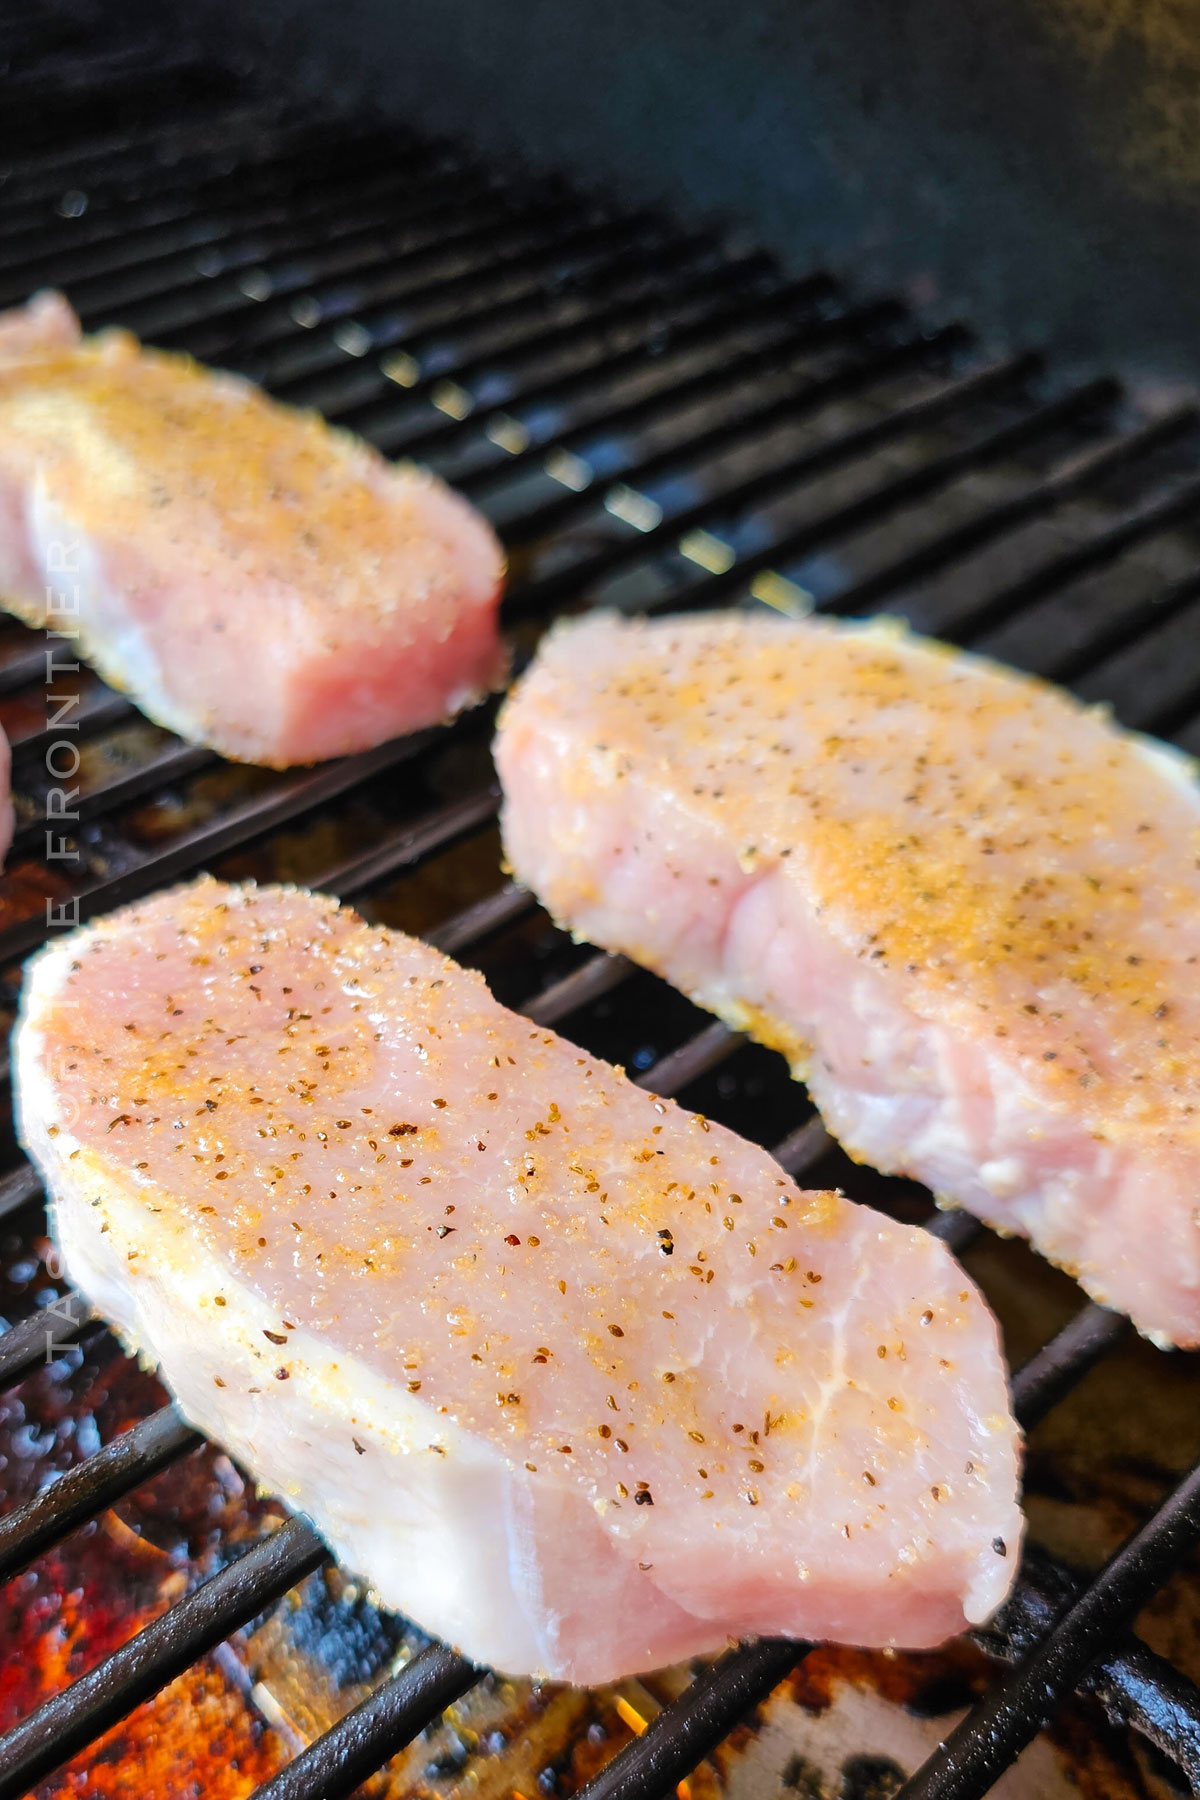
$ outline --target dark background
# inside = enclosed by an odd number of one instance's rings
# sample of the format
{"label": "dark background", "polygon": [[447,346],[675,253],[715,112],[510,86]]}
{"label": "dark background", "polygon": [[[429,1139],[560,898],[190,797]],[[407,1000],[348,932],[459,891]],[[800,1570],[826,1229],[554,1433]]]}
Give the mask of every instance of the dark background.
{"label": "dark background", "polygon": [[636,201],[659,198],[690,215],[720,213],[769,243],[796,268],[827,260],[863,288],[901,285],[940,314],[960,310],[998,340],[1049,343],[1068,361],[1200,378],[1200,0],[751,0],[612,0],[606,5],[529,0],[267,0],[248,11],[235,0],[193,0],[185,29],[221,47],[252,48],[277,81],[369,105],[614,190]]}

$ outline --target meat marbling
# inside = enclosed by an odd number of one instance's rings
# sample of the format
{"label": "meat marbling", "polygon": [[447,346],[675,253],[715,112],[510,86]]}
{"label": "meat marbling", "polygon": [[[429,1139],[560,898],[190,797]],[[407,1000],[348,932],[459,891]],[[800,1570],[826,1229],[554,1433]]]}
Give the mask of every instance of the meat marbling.
{"label": "meat marbling", "polygon": [[503,559],[491,529],[467,503],[427,472],[391,466],[365,443],[271,400],[248,382],[139,345],[124,331],[85,339],[62,296],[43,295],[21,311],[0,315],[0,600],[24,620],[72,635],[106,680],[130,693],[156,722],[235,758],[277,766],[320,761],[444,720],[497,684],[505,664],[496,623]]}
{"label": "meat marbling", "polygon": [[994,1320],[942,1243],[831,1193],[802,1193],[762,1149],[631,1084],[621,1073],[499,1006],[480,978],[419,943],[300,890],[225,886],[207,879],[111,916],[47,948],[31,963],[16,1044],[20,1126],[52,1194],[52,1221],[72,1275],[132,1346],[158,1361],[188,1416],[317,1523],[338,1553],[392,1604],[481,1662],[595,1683],[764,1632],[926,1646],[987,1615],[1005,1595],[1018,1554],[1017,1447]]}
{"label": "meat marbling", "polygon": [[656,969],[726,1021],[784,1052],[849,1153],[884,1170],[909,1173],[1004,1231],[1020,1233],[1156,1340],[1195,1346],[1200,1340],[1200,804],[1193,767],[1168,747],[1127,733],[1052,687],[881,623],[846,624],[741,613],[637,623],[602,614],[556,630],[506,706],[497,743],[508,860],[554,915],[580,935]]}

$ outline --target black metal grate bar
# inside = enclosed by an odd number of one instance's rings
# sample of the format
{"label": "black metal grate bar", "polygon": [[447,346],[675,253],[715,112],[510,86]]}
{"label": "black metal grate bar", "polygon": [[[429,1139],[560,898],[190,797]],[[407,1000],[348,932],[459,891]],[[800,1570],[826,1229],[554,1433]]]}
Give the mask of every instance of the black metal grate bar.
{"label": "black metal grate bar", "polygon": [[[665,410],[674,411],[699,398],[710,398],[723,387],[733,388],[766,370],[774,370],[796,384],[796,392],[751,414],[746,424],[760,430],[795,407],[818,405],[823,398],[852,388],[860,367],[854,363],[820,381],[790,373],[789,359],[851,335],[894,324],[900,315],[895,305],[885,303],[827,316],[801,316],[793,326],[785,317],[785,332],[690,374],[671,381],[668,363],[661,387],[613,411],[608,405],[552,436],[511,455],[504,464],[469,473],[461,483],[478,497],[498,476],[507,482],[526,465],[543,460],[548,449],[580,451],[598,438],[643,425]],[[594,503],[591,496],[564,495],[557,501],[514,519],[508,530],[509,542],[521,542],[543,534],[571,509]],[[880,379],[899,367],[939,348],[925,339],[911,338],[898,344],[880,346],[876,359],[859,375],[860,380]],[[667,466],[682,453],[677,448],[636,467],[638,481]],[[727,428],[718,427],[685,446],[698,455],[724,440]],[[727,315],[727,321],[744,328],[753,314],[743,301]],[[762,308],[777,314],[788,296],[765,295]],[[612,473],[626,474],[633,465],[613,468]],[[953,332],[942,337],[943,345],[952,341]]]}
{"label": "black metal grate bar", "polygon": [[[888,568],[856,584],[826,602],[826,610],[845,613],[857,611],[975,551],[988,540],[1014,529],[1038,513],[1053,509],[1067,499],[1194,428],[1200,414],[1190,403],[1082,455],[1071,458],[1066,466],[1027,490],[943,535]],[[973,607],[960,629],[974,636],[1008,616],[1008,596],[998,595]]]}
{"label": "black metal grate bar", "polygon": [[157,1693],[184,1670],[329,1559],[328,1552],[306,1519],[293,1518],[136,1634],[128,1643],[52,1698],[0,1739],[0,1800],[16,1800],[142,1702]]}
{"label": "black metal grate bar", "polygon": [[468,907],[428,934],[428,941],[449,955],[455,956],[484,937],[503,928],[531,912],[535,904],[529,894],[514,882],[509,882],[495,893]]}
{"label": "black metal grate bar", "polygon": [[413,149],[399,134],[347,130],[315,140],[296,130],[265,140],[260,155],[248,144],[231,154],[228,148],[206,169],[198,167],[191,182],[183,181],[179,167],[164,168],[162,184],[139,182],[134,199],[101,186],[83,194],[77,190],[64,209],[61,189],[52,201],[7,202],[0,186],[0,222],[4,227],[0,272],[20,267],[32,278],[40,271],[47,280],[43,258],[102,251],[105,246],[139,248],[146,233],[193,230],[205,234],[220,228],[223,209],[284,204],[308,183],[310,167],[319,160],[318,185],[357,167],[367,177]]}
{"label": "black metal grate bar", "polygon": [[[14,1170],[0,1179],[0,1218],[7,1217],[40,1196],[42,1189],[40,1179],[30,1164],[24,1162]],[[3,1355],[3,1347],[8,1341],[8,1335],[0,1338],[0,1360]]]}
{"label": "black metal grate bar", "polygon": [[[84,320],[112,313],[136,332],[166,346],[191,349],[198,324],[211,334],[213,320],[223,319],[222,345],[204,345],[210,360],[238,345],[240,316],[256,313],[267,298],[292,295],[340,276],[383,268],[404,271],[426,259],[467,256],[475,248],[531,228],[478,182],[438,171],[411,181],[406,202],[340,220],[336,199],[325,201],[307,232],[295,229],[226,244],[210,276],[192,255],[165,260],[162,267],[70,286]],[[321,229],[321,213],[329,213],[330,221]],[[289,328],[297,323],[288,310]]]}
{"label": "black metal grate bar", "polygon": [[[447,439],[470,439],[454,477],[459,487],[483,489],[543,463],[548,450],[570,449],[573,442],[631,427],[652,416],[664,400],[658,392],[614,409],[609,395],[613,384],[632,371],[644,372],[652,352],[655,366],[709,347],[713,361],[725,365],[722,338],[754,326],[783,329],[794,312],[828,296],[829,278],[822,275],[784,285],[774,280],[758,291],[748,284],[764,272],[760,256],[723,259],[720,270],[707,276],[698,294],[680,291],[672,280],[665,283],[659,297],[664,316],[650,320],[646,337],[613,353],[586,358],[579,369],[528,384],[517,377],[497,401],[514,413],[525,442],[505,444],[487,432],[479,439],[475,419],[467,429],[452,420],[416,437],[404,431],[404,413],[361,419],[373,442],[386,451],[429,452]],[[538,430],[539,413],[544,407],[553,418],[564,406],[572,413],[570,426]],[[671,389],[678,400],[679,382]],[[695,394],[707,391],[698,383]]]}
{"label": "black metal grate bar", "polygon": [[452,178],[435,164],[431,172],[415,169],[394,153],[371,161],[347,159],[348,166],[307,183],[301,199],[293,195],[264,200],[242,188],[199,222],[188,212],[168,221],[157,220],[135,231],[114,231],[113,236],[43,254],[35,260],[19,256],[9,239],[7,262],[19,271],[0,285],[0,301],[7,305],[20,303],[33,286],[71,286],[83,312],[96,309],[87,284],[109,282],[135,267],[144,274],[139,290],[149,282],[169,288],[174,269],[189,280],[208,269],[235,269],[310,243],[314,231],[327,241],[332,219],[341,235],[375,222],[382,227],[394,221],[400,199],[416,187],[437,194],[440,185],[453,192]]}
{"label": "black metal grate bar", "polygon": [[[512,367],[528,351],[536,360],[565,362],[573,350],[584,358],[596,342],[661,314],[663,291],[673,285],[680,296],[708,272],[716,274],[710,243],[703,239],[673,240],[649,223],[636,241],[605,237],[566,283],[506,284],[495,297],[484,287],[478,303],[455,306],[453,319],[402,335],[403,352],[390,357],[388,341],[398,337],[397,320],[356,317],[354,326],[365,334],[347,350],[343,331],[314,329],[309,343],[286,341],[265,358],[243,353],[238,367],[245,373],[266,362],[270,386],[288,403],[312,407],[377,442],[386,434],[389,454],[443,424],[452,432],[459,421],[438,402],[451,380],[462,407],[478,404],[469,384],[479,375],[483,391],[500,388],[498,398],[512,392],[512,376],[501,382],[495,374],[498,361]],[[727,275],[762,273],[758,258],[746,258],[739,271],[720,265]],[[361,358],[352,353],[365,341],[370,349]]]}
{"label": "black metal grate bar", "polygon": [[88,1308],[80,1296],[69,1290],[58,1300],[11,1328],[0,1337],[0,1390],[12,1386],[38,1367],[50,1362],[56,1349],[75,1340],[89,1322]]}
{"label": "black metal grate bar", "polygon": [[1077,1685],[1089,1667],[1200,1540],[1200,1468],[1196,1468],[1184,1478],[1169,1499],[1123,1547],[1028,1660],[970,1712],[917,1774],[900,1791],[900,1800],[978,1800],[1048,1720],[1059,1697]]}
{"label": "black metal grate bar", "polygon": [[24,645],[0,665],[0,695],[31,684],[42,678],[46,665],[47,643],[39,636],[32,644]]}
{"label": "black metal grate bar", "polygon": [[808,1171],[833,1147],[834,1141],[819,1117],[815,1115],[798,1127],[774,1149],[773,1155],[783,1168],[795,1178]]}
{"label": "black metal grate bar", "polygon": [[0,1519],[0,1581],[6,1581],[65,1536],[203,1441],[172,1405],[138,1423],[58,1479],[32,1499]]}
{"label": "black metal grate bar", "polygon": [[[16,174],[0,159],[0,223],[16,232],[34,231],[46,219],[56,233],[65,221],[76,222],[90,212],[95,219],[112,212],[114,229],[131,210],[135,216],[177,193],[201,199],[208,185],[245,172],[250,178],[273,163],[293,173],[308,144],[328,142],[334,157],[342,140],[353,135],[344,124],[329,135],[315,136],[284,111],[232,105],[215,114],[198,134],[185,131],[174,136],[167,125],[155,135],[160,155],[149,159],[122,157],[106,164],[99,158],[72,159],[38,173]],[[76,176],[86,181],[86,189],[75,184]]]}
{"label": "black metal grate bar", "polygon": [[436,850],[443,849],[492,820],[499,810],[500,795],[498,786],[491,785],[459,802],[439,809],[417,825],[404,827],[386,835],[370,850],[329,870],[320,880],[323,888],[344,898],[350,898],[422,861]]}
{"label": "black metal grate bar", "polygon": [[[928,462],[818,520],[781,535],[768,549],[738,559],[707,585],[706,600],[710,603],[744,586],[753,575],[767,566],[785,566],[825,543],[870,524],[885,513],[929,496],[965,475],[1033,443],[1040,434],[1050,434],[1071,415],[1078,417],[1109,404],[1117,397],[1113,383],[1100,379],[1048,404],[1038,415],[1018,419],[973,445]],[[1110,447],[1098,470],[1089,465],[1089,473],[1102,474],[1189,427],[1193,421],[1190,408],[1185,415],[1142,428]],[[1054,506],[1063,495],[1053,477],[1030,493],[1022,503],[1008,502],[1007,513],[1010,526]],[[1002,501],[974,526],[962,528],[963,541],[984,542],[992,534],[985,521],[1006,506]],[[1073,479],[1067,492],[1081,484]]]}
{"label": "black metal grate bar", "polygon": [[[683,445],[606,469],[606,478],[631,476],[639,488],[680,464],[700,460],[713,451],[727,451],[741,441],[757,439],[772,428],[803,413],[814,411],[831,398],[848,396],[950,346],[960,334],[952,327],[936,341],[911,337],[847,361],[825,375],[815,377],[789,368],[789,359],[847,336],[890,323],[894,309],[872,307],[803,325],[781,343],[771,343],[725,362],[716,380],[711,370],[673,388],[657,404],[676,410],[689,387],[712,396],[727,385],[734,389],[765,368],[775,368],[785,391],[776,390],[766,400],[689,438]],[[596,505],[595,496],[587,490],[583,495],[567,493],[513,522],[505,534],[516,545],[544,535],[573,513]],[[554,448],[583,443],[597,434],[593,425],[589,430],[566,433]],[[674,518],[666,528],[679,528]]]}
{"label": "black metal grate bar", "polygon": [[544,990],[525,1004],[524,1010],[534,1023],[554,1025],[578,1008],[612,990],[632,972],[634,966],[624,958],[601,953],[592,957],[581,967]]}
{"label": "black metal grate bar", "polygon": [[[466,203],[453,227],[432,215],[393,245],[349,242],[331,253],[323,250],[264,271],[263,291],[248,290],[243,280],[129,311],[129,324],[141,333],[209,360],[235,360],[240,351],[296,332],[292,298],[300,294],[319,316],[350,323],[361,310],[387,301],[404,304],[407,318],[420,306],[429,307],[433,318],[454,316],[462,304],[472,305],[483,281],[525,279],[529,293],[538,291],[537,275],[545,276],[561,255],[599,248],[616,227],[602,218],[573,215],[566,202],[524,206],[503,205],[498,198],[490,204]],[[279,296],[288,300],[286,307],[269,310],[262,304]]]}
{"label": "black metal grate bar", "polygon": [[[203,866],[204,862],[350,790],[371,775],[420,754],[433,734],[396,741],[361,755],[286,778],[276,787],[176,840],[165,854],[147,855],[142,863],[84,891],[79,898],[79,917],[83,921],[143,895],[161,884]],[[41,943],[46,933],[43,920],[35,917],[0,934],[0,962],[16,959]]]}
{"label": "black metal grate bar", "polygon": [[[81,737],[92,734],[128,718],[133,712],[132,703],[124,696],[114,692],[95,681],[88,684],[81,703],[71,714],[72,724]],[[23,731],[18,729],[12,733],[9,740],[14,755],[42,752],[62,734],[62,727],[50,725]],[[56,665],[60,671],[75,666],[66,661],[60,648],[56,657]]]}
{"label": "black metal grate bar", "polygon": [[[264,382],[289,403],[311,406],[373,435],[385,432],[395,403],[381,400],[381,374],[403,392],[402,420],[433,385],[453,376],[461,388],[477,376],[507,399],[511,381],[497,378],[497,361],[508,364],[529,350],[540,362],[596,337],[661,320],[665,296],[670,292],[678,302],[708,276],[730,286],[770,272],[760,252],[733,259],[717,255],[707,234],[675,235],[648,223],[644,240],[617,240],[605,247],[589,269],[586,284],[576,281],[564,290],[558,283],[532,296],[522,294],[476,309],[464,308],[452,322],[452,339],[434,329],[424,337],[406,332],[402,358],[385,366],[369,360],[356,366],[334,333],[315,330],[311,344],[291,346],[288,342],[262,355],[242,354],[240,370]],[[395,319],[358,319],[376,352],[398,338]],[[456,422],[447,417],[443,422],[452,431]]]}
{"label": "black metal grate bar", "polygon": [[[85,823],[149,792],[155,792],[215,761],[215,754],[199,746],[170,741],[154,756],[135,766],[112,774],[81,792],[76,808],[79,821]],[[42,766],[36,773],[36,782],[31,782],[27,766],[19,767],[14,782],[14,794],[36,823],[19,823],[15,838],[18,850],[26,839],[33,838],[42,848],[45,834],[45,793],[56,784]]]}
{"label": "black metal grate bar", "polygon": [[[1045,673],[1063,682],[1076,682],[1098,664],[1136,646],[1150,635],[1144,610],[1140,608],[1135,616],[1126,616],[1092,632],[1085,643],[1074,650],[1061,651],[1048,657]],[[1150,630],[1156,630],[1182,612],[1200,595],[1200,575],[1190,575],[1155,595]]]}
{"label": "black metal grate bar", "polygon": [[[1037,363],[1024,355],[996,363],[944,384],[936,392],[804,453],[782,465],[726,489],[718,497],[675,511],[637,539],[619,543],[587,559],[586,576],[593,580],[645,556],[647,548],[696,527],[721,526],[724,520],[781,494],[824,469],[847,462],[893,437],[927,426],[1017,384],[1031,375]],[[791,558],[933,493],[964,473],[1017,453],[1067,422],[1105,403],[1111,396],[1111,383],[1097,380],[1040,407],[961,449],[947,453],[888,481],[778,540],[770,549],[733,562],[726,573],[712,576],[703,583],[707,600],[714,600],[743,583],[753,571]],[[573,566],[524,584],[512,598],[525,608],[544,607],[565,599],[579,587],[583,571]]]}
{"label": "black metal grate bar", "polygon": [[1012,1383],[1014,1410],[1023,1428],[1028,1431],[1067,1394],[1085,1372],[1103,1357],[1130,1329],[1128,1320],[1099,1305],[1091,1304],[1081,1310],[1059,1334],[1038,1352],[1015,1374]]}
{"label": "black metal grate bar", "polygon": [[[1155,496],[1150,503],[1138,508],[1127,517],[1044,562],[1019,579],[997,590],[964,613],[956,630],[967,642],[991,627],[1009,623],[1018,615],[1084,576],[1116,560],[1122,554],[1173,525],[1185,523],[1200,514],[1200,482],[1192,480],[1163,497]],[[1070,680],[1094,653],[1090,644],[1083,660],[1062,658],[1057,666],[1057,679]],[[1124,630],[1137,637],[1145,627],[1140,614],[1135,621],[1125,620]],[[851,611],[859,603],[838,595],[838,610]],[[1118,648],[1123,640],[1120,626],[1107,640],[1111,648]],[[955,630],[955,620],[949,620],[948,627]],[[1095,643],[1106,641],[1098,634]]]}
{"label": "black metal grate bar", "polygon": [[[85,323],[112,316],[149,335],[157,316],[177,320],[188,312],[183,296],[190,293],[204,318],[219,309],[232,312],[255,305],[258,286],[290,288],[343,266],[354,267],[365,251],[377,256],[388,242],[405,256],[413,256],[441,241],[447,215],[460,218],[463,238],[474,234],[497,210],[485,187],[437,166],[429,171],[399,170],[374,183],[348,178],[294,211],[289,224],[249,230],[233,219],[227,232],[202,245],[138,258],[125,267],[63,278]],[[310,252],[314,241],[322,246],[319,260]],[[305,260],[298,264],[281,261],[304,253]]]}
{"label": "black metal grate bar", "polygon": [[[1173,1758],[1192,1787],[1200,1791],[1200,1691],[1167,1662],[1133,1637],[1091,1667],[1080,1683],[1081,1691],[1096,1695],[1114,1724],[1133,1726],[1168,1757]],[[1018,1662],[1042,1640],[1065,1608],[1086,1585],[1057,1568],[1033,1549],[1027,1550],[1020,1581],[1001,1613],[1001,1630],[989,1625],[972,1634],[984,1649],[1010,1663]]]}
{"label": "black metal grate bar", "polygon": [[31,156],[4,157],[0,165],[6,179],[1,205],[56,198],[79,184],[137,182],[139,192],[158,174],[159,179],[177,179],[187,147],[193,145],[193,157],[223,159],[237,142],[239,124],[256,135],[280,123],[282,108],[272,119],[272,110],[255,103],[234,101],[198,110],[196,116],[180,119],[164,116],[143,126],[131,126],[66,143],[54,143]]}
{"label": "black metal grate bar", "polygon": [[[566,283],[543,284],[536,292],[506,293],[460,311],[450,324],[438,321],[403,338],[403,351],[347,369],[342,343],[338,368],[281,387],[286,400],[313,406],[368,438],[386,454],[454,458],[465,452],[477,460],[484,447],[514,457],[511,409],[602,377],[612,381],[612,368],[637,367],[652,345],[660,357],[667,332],[673,343],[689,321],[720,319],[723,294],[727,320],[742,330],[767,293],[779,296],[779,284],[759,255],[713,258],[711,242],[665,239],[649,228],[644,242],[631,248],[608,244]],[[496,417],[480,444],[479,409]],[[507,447],[490,434],[507,423]],[[388,338],[397,329],[394,319],[377,334]],[[448,392],[456,399],[452,411],[445,406]]]}
{"label": "black metal grate bar", "polygon": [[637,1077],[638,1084],[662,1095],[672,1095],[722,1064],[745,1041],[721,1022],[717,1021],[702,1030],[694,1037]]}
{"label": "black metal grate bar", "polygon": [[924,1221],[924,1227],[930,1234],[938,1237],[957,1255],[962,1255],[982,1236],[984,1228],[978,1219],[961,1210],[949,1209],[945,1211],[938,1211]]}
{"label": "black metal grate bar", "polygon": [[278,1775],[257,1790],[253,1800],[307,1800],[318,1794],[325,1800],[342,1800],[480,1679],[482,1672],[442,1645],[431,1645],[283,1769]]}
{"label": "black metal grate bar", "polygon": [[581,1800],[639,1800],[668,1793],[682,1779],[803,1660],[809,1646],[767,1638],[731,1651],[698,1675],[680,1698],[653,1719],[643,1734],[633,1740],[581,1791]]}

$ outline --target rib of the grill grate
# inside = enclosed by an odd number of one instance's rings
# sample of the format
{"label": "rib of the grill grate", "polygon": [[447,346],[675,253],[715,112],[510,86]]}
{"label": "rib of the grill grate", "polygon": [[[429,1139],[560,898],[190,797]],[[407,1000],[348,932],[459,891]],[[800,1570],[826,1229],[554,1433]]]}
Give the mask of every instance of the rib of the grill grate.
{"label": "rib of the grill grate", "polygon": [[[235,368],[461,483],[496,520],[511,547],[511,618],[520,656],[553,607],[600,599],[642,609],[751,599],[780,607],[883,608],[1113,701],[1126,720],[1200,750],[1200,556],[1192,530],[1200,515],[1197,411],[1190,402],[1139,412],[1109,379],[1056,383],[1029,354],[986,360],[958,325],[922,326],[897,303],[850,299],[827,274],[786,279],[759,249],[481,168],[454,146],[423,144],[387,126],[300,117],[158,43],[92,41],[78,17],[33,12],[0,27],[12,102],[0,126],[0,303],[60,282],[91,325],[114,322]],[[486,752],[491,713],[318,770],[279,776],[229,768],[140,720],[125,701],[81,674],[78,861],[40,862],[50,746],[43,642],[15,627],[0,630],[0,714],[14,742],[19,835],[0,895],[0,951],[10,964],[45,936],[46,905],[77,897],[82,918],[200,869],[303,878],[417,928],[455,954],[484,962],[495,985],[538,1020],[601,1033],[607,1007],[627,1036],[598,1044],[663,1092],[705,1088],[748,1053],[726,1028],[697,1019],[644,1054],[628,1040],[629,964],[565,947],[496,868],[490,829],[498,799]],[[1033,1555],[1007,1608],[979,1640],[1013,1669],[904,1792],[966,1799],[984,1788],[1076,1686],[1171,1757],[1200,1793],[1200,1693],[1126,1628],[1200,1536],[1200,1477],[1194,1469],[1094,1583]],[[0,1799],[24,1791],[323,1560],[322,1547],[301,1520],[276,1530],[0,1740]],[[590,1800],[665,1794],[807,1653],[802,1645],[764,1643],[731,1650],[594,1778]],[[347,1793],[479,1678],[459,1657],[431,1646],[261,1790],[276,1799]],[[196,1444],[171,1407],[137,1425],[0,1521],[0,1575],[5,1579]],[[1029,1425],[1046,1415],[1123,1338],[1123,1323],[1093,1306],[1080,1309],[1015,1376],[1014,1402]],[[13,1384],[72,1341],[98,1343],[104,1327],[67,1293],[0,1338],[0,1384]],[[797,1175],[830,1153],[829,1139],[793,1088],[778,1157]],[[14,1158],[0,1177],[0,1215],[20,1223],[39,1196],[33,1173]],[[961,1252],[983,1235],[971,1221],[939,1215],[930,1222]],[[731,1122],[753,1132],[758,1115],[744,1104]],[[894,1186],[878,1185],[882,1203],[908,1203]]]}

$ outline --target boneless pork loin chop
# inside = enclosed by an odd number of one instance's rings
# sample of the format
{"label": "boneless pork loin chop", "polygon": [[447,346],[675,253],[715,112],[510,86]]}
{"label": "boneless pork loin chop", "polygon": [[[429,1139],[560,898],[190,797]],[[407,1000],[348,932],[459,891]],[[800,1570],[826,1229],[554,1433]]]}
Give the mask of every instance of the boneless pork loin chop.
{"label": "boneless pork loin chop", "polygon": [[444,720],[495,686],[505,666],[496,624],[503,560],[492,531],[468,504],[428,473],[392,466],[360,440],[279,404],[242,379],[204,369],[184,357],[145,349],[123,331],[85,338],[62,296],[47,295],[0,319],[0,601],[27,622],[72,634],[97,669],[159,723],[235,758],[277,766],[320,761]]}
{"label": "boneless pork loin chop", "polygon": [[885,625],[726,614],[646,623],[599,615],[554,632],[506,708],[498,740],[507,856],[517,873],[574,932],[656,969],[732,1025],[783,1051],[849,1153],[882,1169],[910,1174],[1005,1231],[1019,1233],[1158,1340],[1200,1343],[1200,798],[1190,763],[1044,684]]}
{"label": "boneless pork loin chop", "polygon": [[229,887],[207,879],[106,919],[46,949],[31,965],[16,1049],[22,1136],[45,1174],[68,1270],[131,1346],[157,1360],[189,1418],[316,1521],[342,1559],[372,1579],[383,1599],[482,1662],[587,1683],[712,1649],[745,1632],[926,1646],[989,1614],[1006,1592],[1018,1553],[1017,1446],[994,1323],[979,1294],[940,1242],[830,1193],[802,1193],[763,1150],[632,1085],[621,1073],[499,1006],[477,974],[324,898],[293,889]]}

